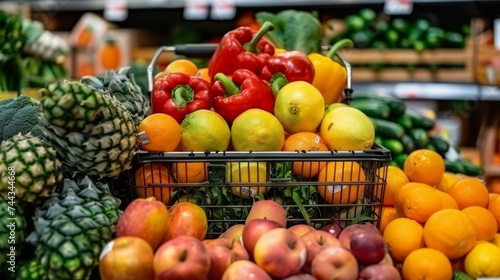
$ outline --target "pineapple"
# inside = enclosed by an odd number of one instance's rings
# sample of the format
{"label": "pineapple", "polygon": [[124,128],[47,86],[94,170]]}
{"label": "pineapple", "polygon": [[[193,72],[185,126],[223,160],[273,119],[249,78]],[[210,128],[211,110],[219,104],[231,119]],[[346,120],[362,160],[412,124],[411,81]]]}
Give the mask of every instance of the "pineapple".
{"label": "pineapple", "polygon": [[50,198],[40,207],[36,209],[34,220],[35,230],[27,237],[26,241],[36,246],[35,253],[36,259],[45,271],[48,279],[56,279],[61,280],[68,279],[89,279],[92,271],[98,264],[99,254],[104,247],[112,238],[121,212],[118,208],[120,201],[112,196],[107,184],[99,182],[94,182],[87,176],[78,176],[75,180],[66,178],[61,192],[52,194]]}
{"label": "pineapple", "polygon": [[22,264],[19,269],[16,280],[47,280],[47,274],[45,270],[41,265],[38,259],[32,259]]}
{"label": "pineapple", "polygon": [[90,175],[95,175],[101,177],[117,177],[121,172],[130,168],[133,156],[136,150],[137,144],[136,136],[137,128],[132,116],[122,103],[101,91],[76,81],[54,82],[41,90],[41,123],[47,138],[58,152],[64,164],[73,171],[77,171]]}
{"label": "pineapple", "polygon": [[151,113],[151,108],[149,99],[143,93],[141,89],[134,79],[134,75],[130,67],[124,67],[119,69],[118,73],[113,70],[109,70],[105,72],[104,76],[100,78],[92,76],[82,77],[81,82],[94,88],[102,90],[114,97],[121,102],[122,102],[132,115],[137,126],[138,126],[143,119]]}
{"label": "pineapple", "polygon": [[[0,193],[3,198],[14,197],[16,202],[25,205],[38,203],[42,199],[48,197],[50,193],[54,192],[63,183],[62,164],[58,158],[55,150],[44,140],[28,133],[29,134],[18,134],[2,142],[0,146]],[[14,192],[16,196],[13,196],[8,192]]]}
{"label": "pineapple", "polygon": [[[20,253],[25,237],[24,232],[26,228],[26,222],[24,218],[22,209],[9,200],[6,200],[0,196],[0,270],[2,274],[12,276],[17,275],[17,267],[15,267],[15,271],[12,271],[12,264],[14,265],[19,262]],[[15,247],[14,256],[10,256],[11,252],[11,246]],[[13,263],[9,263],[12,257],[14,258]]]}

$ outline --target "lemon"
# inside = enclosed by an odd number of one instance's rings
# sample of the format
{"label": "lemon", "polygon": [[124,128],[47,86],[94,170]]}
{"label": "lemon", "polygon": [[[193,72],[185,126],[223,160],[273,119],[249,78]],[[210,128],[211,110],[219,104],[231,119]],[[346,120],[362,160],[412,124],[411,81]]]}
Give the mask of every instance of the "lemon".
{"label": "lemon", "polygon": [[291,134],[299,132],[316,132],[317,129],[324,115],[325,105],[323,95],[312,84],[302,81],[296,81],[287,84],[278,91],[275,102],[274,114],[283,126],[284,130],[288,133]]}
{"label": "lemon", "polygon": [[[266,194],[270,187],[268,186],[262,186],[258,184],[266,182],[268,178],[267,169],[267,162],[228,162],[226,165],[226,179],[232,188],[232,193],[243,198],[248,198]],[[237,183],[251,183],[247,185]]]}
{"label": "lemon", "polygon": [[465,260],[465,269],[466,273],[472,277],[476,278],[481,277],[500,277],[500,248],[488,242],[482,242],[475,245],[470,252],[466,255]]}
{"label": "lemon", "polygon": [[217,113],[210,110],[203,109],[189,113],[181,123],[181,149],[184,151],[224,151],[228,148],[230,140],[230,128],[226,121]]}
{"label": "lemon", "polygon": [[279,120],[272,114],[264,110],[255,108],[256,109],[250,109],[245,111],[234,120],[231,127],[231,139],[233,146],[236,151],[281,151],[285,140],[285,132]]}
{"label": "lemon", "polygon": [[320,126],[320,136],[326,143],[329,149],[334,150],[361,150],[370,149],[374,143],[375,135],[375,130],[371,121],[364,113],[357,109],[352,107],[339,107],[325,114]]}
{"label": "lemon", "polygon": [[447,192],[449,188],[452,184],[458,180],[458,179],[454,174],[449,172],[445,172],[442,177],[441,181],[436,185],[436,188],[440,190],[440,191]]}

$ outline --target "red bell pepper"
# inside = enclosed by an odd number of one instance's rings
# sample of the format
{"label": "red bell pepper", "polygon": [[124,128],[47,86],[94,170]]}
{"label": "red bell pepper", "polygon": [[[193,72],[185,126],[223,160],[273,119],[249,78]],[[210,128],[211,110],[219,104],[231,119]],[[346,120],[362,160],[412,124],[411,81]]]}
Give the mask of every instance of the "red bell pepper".
{"label": "red bell pepper", "polygon": [[210,110],[213,106],[214,94],[212,86],[210,83],[200,77],[191,76],[181,72],[172,72],[167,75],[157,80],[154,84],[152,95],[152,113],[164,113],[170,115],[180,123],[186,115],[197,110],[204,109]]}
{"label": "red bell pepper", "polygon": [[258,32],[254,31],[249,27],[245,26],[239,27],[226,33],[222,38],[210,60],[208,67],[211,81],[214,81],[214,76],[218,73],[222,73],[228,75],[232,75],[235,70],[242,69],[247,69],[257,74],[259,74],[267,59],[274,54],[275,50],[274,45],[267,39],[263,37],[266,33],[275,27],[269,22],[265,22]]}
{"label": "red bell pepper", "polygon": [[313,82],[315,71],[313,64],[305,53],[298,51],[286,51],[272,56],[268,59],[260,74],[261,78],[270,82],[272,88],[275,95],[278,93],[279,89],[289,82],[300,81],[304,81],[309,83]]}
{"label": "red bell pepper", "polygon": [[275,97],[269,85],[258,76],[249,70],[245,69],[235,70],[231,78],[219,72],[215,77],[215,81],[213,87],[215,93],[214,104],[214,110],[222,116],[228,123],[232,123],[237,116],[249,109],[258,108],[274,114]]}

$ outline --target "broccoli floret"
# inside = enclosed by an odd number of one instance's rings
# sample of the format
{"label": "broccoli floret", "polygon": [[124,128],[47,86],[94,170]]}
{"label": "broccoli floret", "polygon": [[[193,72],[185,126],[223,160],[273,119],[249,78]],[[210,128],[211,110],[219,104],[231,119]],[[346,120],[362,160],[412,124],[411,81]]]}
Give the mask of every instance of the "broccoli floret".
{"label": "broccoli floret", "polygon": [[39,102],[25,95],[22,95],[16,98],[9,98],[0,102],[0,142],[13,136],[20,133],[27,134],[25,133],[30,133],[38,137],[45,137],[39,125],[39,115],[38,115],[40,108]]}

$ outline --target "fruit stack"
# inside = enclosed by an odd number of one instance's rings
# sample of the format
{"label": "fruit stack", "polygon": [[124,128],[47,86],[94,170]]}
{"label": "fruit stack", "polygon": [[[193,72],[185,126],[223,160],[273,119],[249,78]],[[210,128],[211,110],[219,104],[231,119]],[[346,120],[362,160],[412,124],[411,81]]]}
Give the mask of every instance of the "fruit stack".
{"label": "fruit stack", "polygon": [[477,176],[483,173],[482,168],[465,159],[460,155],[459,148],[453,144],[441,134],[437,128],[435,119],[414,108],[406,106],[404,101],[392,95],[381,93],[371,93],[357,92],[353,94],[350,106],[358,109],[369,116],[375,127],[376,135],[375,142],[390,150],[392,154],[392,160],[391,164],[402,168],[406,157],[413,151],[419,149],[428,149],[433,150],[440,154],[445,159],[446,171],[458,174],[464,174],[470,176]]}

